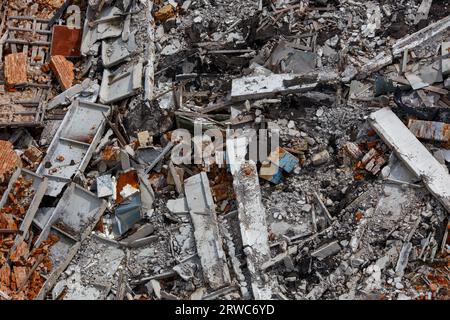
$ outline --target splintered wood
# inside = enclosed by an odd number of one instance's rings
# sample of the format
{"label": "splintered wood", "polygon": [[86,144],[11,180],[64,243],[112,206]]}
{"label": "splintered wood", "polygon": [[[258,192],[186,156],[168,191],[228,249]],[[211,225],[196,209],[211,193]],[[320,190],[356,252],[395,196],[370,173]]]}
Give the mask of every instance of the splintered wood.
{"label": "splintered wood", "polygon": [[13,88],[14,86],[27,83],[27,58],[26,54],[22,52],[23,53],[18,53],[10,54],[5,57],[5,63],[4,68],[6,84],[8,88]]}
{"label": "splintered wood", "polygon": [[74,67],[73,63],[69,61],[63,56],[58,55],[56,56],[52,56],[50,63],[50,67],[53,73],[58,80],[63,90],[66,90],[73,86],[72,85],[75,77],[74,74]]}

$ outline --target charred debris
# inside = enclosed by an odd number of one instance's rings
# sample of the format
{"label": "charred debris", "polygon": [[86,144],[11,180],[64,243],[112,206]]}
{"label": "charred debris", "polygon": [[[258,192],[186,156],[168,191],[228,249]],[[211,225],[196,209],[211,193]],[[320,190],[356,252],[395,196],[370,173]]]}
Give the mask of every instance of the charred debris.
{"label": "charred debris", "polygon": [[[450,21],[448,1],[428,0],[383,1],[281,0],[72,0],[2,0],[0,6],[0,300],[23,299],[107,299],[111,300],[168,299],[449,299],[450,127]],[[256,160],[249,154],[255,141],[260,155]],[[189,146],[179,133],[195,134]],[[184,162],[173,158],[183,150]],[[207,130],[220,133],[212,139]]]}

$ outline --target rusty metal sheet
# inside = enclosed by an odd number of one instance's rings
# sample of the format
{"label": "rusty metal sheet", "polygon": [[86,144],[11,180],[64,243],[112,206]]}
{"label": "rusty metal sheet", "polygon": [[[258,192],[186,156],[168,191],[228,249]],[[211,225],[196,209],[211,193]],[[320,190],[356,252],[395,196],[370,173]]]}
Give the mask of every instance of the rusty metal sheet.
{"label": "rusty metal sheet", "polygon": [[51,43],[51,56],[60,55],[66,57],[74,58],[82,56],[80,50],[82,38],[82,29],[72,29],[66,26],[53,26],[53,35]]}
{"label": "rusty metal sheet", "polygon": [[450,141],[450,124],[445,123],[441,122],[427,121],[411,119],[408,122],[408,127],[411,132],[418,138],[436,141],[446,142]]}

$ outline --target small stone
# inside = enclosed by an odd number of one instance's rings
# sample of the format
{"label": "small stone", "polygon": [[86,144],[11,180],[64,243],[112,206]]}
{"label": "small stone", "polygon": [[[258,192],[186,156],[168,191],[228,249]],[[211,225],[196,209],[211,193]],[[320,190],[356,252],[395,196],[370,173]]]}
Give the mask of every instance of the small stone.
{"label": "small stone", "polygon": [[450,89],[450,77],[448,77],[444,82],[444,86],[446,89]]}
{"label": "small stone", "polygon": [[391,170],[389,166],[385,166],[381,171],[381,175],[383,179],[387,179],[389,177],[390,173]]}
{"label": "small stone", "polygon": [[316,141],[314,140],[315,139],[307,136],[305,137],[304,138],[308,144],[308,145],[313,146],[316,144]]}
{"label": "small stone", "polygon": [[399,290],[404,288],[404,285],[399,282],[398,281],[395,285],[396,288],[399,289]]}
{"label": "small stone", "polygon": [[302,206],[302,211],[306,212],[310,212],[312,208],[313,207],[309,204],[306,204]]}
{"label": "small stone", "polygon": [[295,122],[292,120],[290,120],[287,125],[288,128],[291,129],[295,128]]}
{"label": "small stone", "polygon": [[320,152],[314,155],[313,155],[312,159],[313,165],[318,166],[327,163],[330,158],[329,152],[326,150],[324,150]]}
{"label": "small stone", "polygon": [[286,276],[285,281],[290,282],[294,282],[298,279],[295,277],[287,277]]}
{"label": "small stone", "polygon": [[340,243],[342,247],[346,247],[349,243],[349,241],[347,240],[344,240],[340,241]]}

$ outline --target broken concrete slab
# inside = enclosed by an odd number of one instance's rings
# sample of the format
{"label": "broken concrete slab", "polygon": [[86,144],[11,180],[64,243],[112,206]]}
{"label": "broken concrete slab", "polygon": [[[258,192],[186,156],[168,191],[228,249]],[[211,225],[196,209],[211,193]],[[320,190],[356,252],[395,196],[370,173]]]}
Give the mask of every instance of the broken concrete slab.
{"label": "broken concrete slab", "polygon": [[320,260],[321,261],[328,257],[336,254],[341,250],[341,246],[338,243],[338,241],[334,241],[327,244],[326,244],[315,250],[311,253],[311,256],[316,258]]}
{"label": "broken concrete slab", "polygon": [[397,41],[392,47],[392,52],[394,56],[398,56],[402,54],[406,50],[410,50],[415,48],[421,45],[426,42],[431,41],[440,36],[450,27],[450,16],[448,16],[436,22],[431,24],[424,28]]}
{"label": "broken concrete slab", "polygon": [[437,61],[433,63],[419,67],[417,71],[413,72],[405,72],[405,76],[414,90],[416,90],[427,87],[437,82],[443,82],[442,73],[440,67],[440,63]]}
{"label": "broken concrete slab", "polygon": [[286,73],[303,74],[308,73],[314,70],[316,66],[317,55],[312,52],[307,52],[297,49],[295,44],[284,41],[280,41],[277,46],[273,51],[267,63],[274,72],[279,73]]}
{"label": "broken concrete slab", "polygon": [[[442,74],[445,75],[445,76],[450,74],[450,57],[448,57],[442,59]],[[441,52],[442,56],[444,56],[450,54],[450,41],[445,41],[447,42],[443,42],[441,48]]]}
{"label": "broken concrete slab", "polygon": [[421,178],[427,188],[445,208],[450,213],[450,193],[447,186],[450,185],[450,176],[448,172],[433,156],[425,147],[389,108],[384,108],[371,114],[368,121],[371,125],[388,146],[393,149],[397,156],[416,176]]}
{"label": "broken concrete slab", "polygon": [[189,178],[184,181],[185,192],[191,218],[194,228],[194,235],[197,248],[197,253],[200,259],[205,280],[212,289],[218,289],[229,285],[231,280],[225,254],[222,247],[222,240],[219,231],[217,219],[215,211],[215,207],[206,173],[202,172]]}
{"label": "broken concrete slab", "polygon": [[114,193],[115,188],[113,180],[111,175],[103,175],[105,176],[101,176],[97,177],[96,181],[97,189],[97,196],[100,198],[108,197],[113,195]]}
{"label": "broken concrete slab", "polygon": [[261,300],[268,300],[272,298],[272,290],[269,284],[264,280],[262,272],[262,264],[270,258],[270,250],[268,240],[269,236],[267,231],[266,214],[265,209],[262,202],[258,176],[256,165],[252,162],[241,162],[240,166],[237,170],[233,172],[233,184],[236,194],[236,199],[238,203],[238,214],[242,240],[247,262],[247,266],[250,272],[251,282],[251,286],[254,299]]}
{"label": "broken concrete slab", "polygon": [[131,244],[135,241],[145,238],[151,235],[155,230],[153,224],[147,223],[140,227],[131,235],[121,241],[121,243]]}
{"label": "broken concrete slab", "polygon": [[189,213],[189,208],[187,203],[186,198],[182,197],[184,198],[175,199],[171,199],[167,201],[167,207],[170,212],[174,214],[185,214]]}

